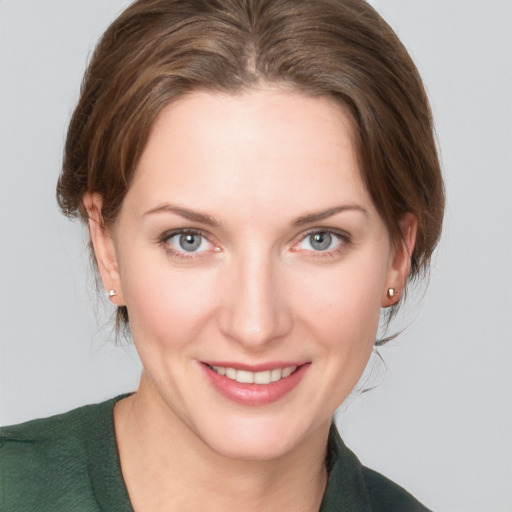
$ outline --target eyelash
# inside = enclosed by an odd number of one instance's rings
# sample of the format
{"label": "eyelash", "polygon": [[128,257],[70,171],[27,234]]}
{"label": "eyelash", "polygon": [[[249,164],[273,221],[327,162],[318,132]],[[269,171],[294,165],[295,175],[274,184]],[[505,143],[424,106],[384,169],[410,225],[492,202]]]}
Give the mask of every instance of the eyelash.
{"label": "eyelash", "polygon": [[171,246],[169,242],[174,237],[178,235],[188,235],[199,236],[201,237],[210,244],[213,245],[209,240],[208,235],[201,230],[193,229],[178,229],[165,233],[160,237],[159,242],[170,256],[178,260],[189,261],[202,257],[200,258],[211,256],[211,254],[206,254],[203,252],[192,252],[180,251]]}
{"label": "eyelash", "polygon": [[[173,247],[169,243],[172,238],[178,235],[187,235],[200,236],[209,244],[214,245],[209,240],[209,235],[201,230],[193,229],[177,229],[164,233],[159,239],[159,243],[170,256],[178,260],[187,261],[191,261],[199,258],[212,257],[206,251],[198,252],[189,252],[177,250]],[[339,239],[339,242],[334,249],[329,249],[324,251],[306,250],[312,254],[308,256],[316,258],[335,257],[352,244],[352,240],[349,234],[345,232],[330,228],[315,228],[303,234],[298,242],[294,243],[291,249],[295,252],[299,252],[302,250],[296,248],[310,237],[317,234],[329,234]],[[213,253],[220,251],[214,249]]]}
{"label": "eyelash", "polygon": [[[292,250],[296,250],[294,249],[310,237],[317,234],[329,234],[337,238],[339,242],[334,249],[330,249],[323,251],[308,250],[311,254],[308,256],[315,258],[325,258],[327,257],[334,258],[349,247],[352,243],[352,238],[348,233],[331,228],[315,228],[302,235],[299,241],[292,246]],[[297,253],[301,249],[296,249]]]}

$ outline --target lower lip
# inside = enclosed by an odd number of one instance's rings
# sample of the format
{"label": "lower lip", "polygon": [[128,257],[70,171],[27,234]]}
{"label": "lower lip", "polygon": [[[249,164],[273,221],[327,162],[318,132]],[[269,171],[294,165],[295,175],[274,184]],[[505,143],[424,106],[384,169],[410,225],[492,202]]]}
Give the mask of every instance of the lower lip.
{"label": "lower lip", "polygon": [[300,382],[310,366],[310,363],[304,364],[300,366],[289,376],[273,383],[265,384],[252,384],[240,383],[219,374],[204,363],[200,364],[214,387],[220,394],[229,399],[240,404],[252,406],[259,406],[269,404],[277,401],[293,390]]}

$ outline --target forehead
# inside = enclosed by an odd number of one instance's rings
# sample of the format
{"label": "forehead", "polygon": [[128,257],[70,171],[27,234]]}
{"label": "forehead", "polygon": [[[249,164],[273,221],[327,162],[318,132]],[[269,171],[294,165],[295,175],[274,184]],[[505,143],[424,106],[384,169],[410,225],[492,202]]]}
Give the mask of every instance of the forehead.
{"label": "forehead", "polygon": [[302,209],[317,209],[342,202],[360,202],[366,208],[371,207],[371,201],[362,183],[353,141],[353,123],[341,105],[328,97],[313,97],[276,88],[253,89],[236,95],[207,92],[195,92],[175,101],[164,109],[155,123],[138,165],[134,179],[126,198],[138,208],[147,208],[169,201],[208,210],[231,204],[244,210],[268,208],[275,210],[276,203],[283,209],[291,205],[302,205]]}

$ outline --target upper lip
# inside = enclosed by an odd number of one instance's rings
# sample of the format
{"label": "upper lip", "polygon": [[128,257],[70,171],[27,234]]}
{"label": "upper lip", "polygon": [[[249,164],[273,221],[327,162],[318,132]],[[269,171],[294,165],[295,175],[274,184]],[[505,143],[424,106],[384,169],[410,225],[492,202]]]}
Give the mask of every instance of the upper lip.
{"label": "upper lip", "polygon": [[298,367],[308,363],[303,361],[276,361],[257,364],[248,364],[240,362],[218,361],[201,361],[202,363],[207,365],[228,368],[232,368],[238,370],[243,370],[251,372],[259,372],[277,369],[282,369],[292,367]]}

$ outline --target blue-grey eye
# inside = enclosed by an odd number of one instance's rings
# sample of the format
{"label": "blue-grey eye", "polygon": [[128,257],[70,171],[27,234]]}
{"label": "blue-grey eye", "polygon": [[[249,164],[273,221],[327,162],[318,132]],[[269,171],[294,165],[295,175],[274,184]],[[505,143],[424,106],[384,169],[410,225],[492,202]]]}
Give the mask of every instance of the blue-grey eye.
{"label": "blue-grey eye", "polygon": [[317,251],[324,251],[330,248],[333,241],[333,237],[331,233],[326,231],[324,232],[319,232],[309,235],[309,242],[312,248]]}
{"label": "blue-grey eye", "polygon": [[195,233],[187,233],[179,235],[179,244],[181,249],[188,252],[193,252],[197,251],[200,247],[202,243],[203,239],[202,235]]}
{"label": "blue-grey eye", "polygon": [[176,232],[166,238],[166,243],[173,248],[176,252],[187,253],[200,253],[206,251],[211,250],[212,245],[200,232],[188,231],[182,231],[180,232]]}
{"label": "blue-grey eye", "polygon": [[296,247],[303,250],[314,252],[329,252],[335,250],[345,242],[343,236],[331,231],[325,230],[323,231],[318,231],[306,234]]}

